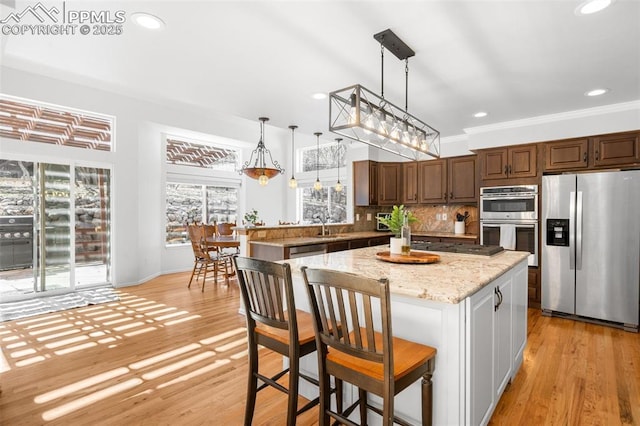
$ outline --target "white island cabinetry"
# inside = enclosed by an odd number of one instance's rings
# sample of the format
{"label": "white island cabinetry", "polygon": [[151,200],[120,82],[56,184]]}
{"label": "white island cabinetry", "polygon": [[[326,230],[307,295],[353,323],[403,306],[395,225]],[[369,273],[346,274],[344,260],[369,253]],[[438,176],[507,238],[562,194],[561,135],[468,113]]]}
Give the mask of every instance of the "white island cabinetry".
{"label": "white island cabinetry", "polygon": [[521,289],[520,282],[526,279],[526,269],[516,267],[511,274],[503,275],[470,297],[467,304],[467,372],[467,399],[466,424],[476,425],[487,423],[505,388],[522,363],[523,352],[526,341],[526,309],[527,305],[526,292]]}
{"label": "white island cabinetry", "polygon": [[[402,265],[386,263],[376,259],[375,254],[381,247],[367,248],[287,260],[291,264],[297,308],[308,311],[309,305],[300,270],[301,266],[339,270],[373,278],[388,277],[390,284],[393,335],[437,348],[435,371],[433,377],[433,425],[486,424],[507,384],[519,370],[526,341],[527,299],[527,252],[506,251],[490,257],[434,252],[442,257],[439,263],[426,265]],[[420,419],[420,383],[418,381],[395,397],[395,411],[417,424]],[[301,369],[311,375],[317,375],[317,359],[315,354],[310,354],[301,360]],[[315,397],[318,389],[301,383],[301,393],[307,397]],[[357,390],[346,387],[344,401],[348,404],[357,398]],[[370,415],[370,423],[375,425],[379,418]]]}

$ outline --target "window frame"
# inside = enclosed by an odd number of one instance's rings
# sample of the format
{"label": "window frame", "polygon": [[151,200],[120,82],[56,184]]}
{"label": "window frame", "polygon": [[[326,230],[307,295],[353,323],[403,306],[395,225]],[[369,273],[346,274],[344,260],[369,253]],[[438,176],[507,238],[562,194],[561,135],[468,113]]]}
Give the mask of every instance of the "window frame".
{"label": "window frame", "polygon": [[236,151],[236,169],[242,162],[242,148],[237,145],[225,142],[224,138],[220,138],[211,136],[200,138],[187,137],[173,133],[163,133],[162,138],[163,166],[164,166],[163,199],[162,241],[165,249],[189,246],[189,241],[171,244],[167,244],[167,229],[168,225],[167,214],[167,185],[174,184],[196,185],[201,186],[202,202],[202,221],[206,223],[207,208],[206,197],[206,187],[220,187],[233,188],[238,191],[238,202],[236,206],[236,216],[239,218],[242,204],[240,199],[241,177],[237,171],[229,171],[217,170],[205,167],[196,167],[189,165],[172,164],[166,160],[167,140],[180,140],[194,144],[208,145],[226,149],[232,149]]}

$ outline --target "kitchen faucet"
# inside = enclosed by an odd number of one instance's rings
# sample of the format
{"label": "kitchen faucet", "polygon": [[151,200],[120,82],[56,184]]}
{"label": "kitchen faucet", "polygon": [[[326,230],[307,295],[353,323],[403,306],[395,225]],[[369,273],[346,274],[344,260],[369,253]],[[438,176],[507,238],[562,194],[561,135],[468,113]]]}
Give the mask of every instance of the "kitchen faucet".
{"label": "kitchen faucet", "polygon": [[328,209],[327,207],[319,213],[316,213],[314,216],[319,219],[322,225],[322,230],[320,235],[325,236],[325,225],[328,221],[330,215]]}

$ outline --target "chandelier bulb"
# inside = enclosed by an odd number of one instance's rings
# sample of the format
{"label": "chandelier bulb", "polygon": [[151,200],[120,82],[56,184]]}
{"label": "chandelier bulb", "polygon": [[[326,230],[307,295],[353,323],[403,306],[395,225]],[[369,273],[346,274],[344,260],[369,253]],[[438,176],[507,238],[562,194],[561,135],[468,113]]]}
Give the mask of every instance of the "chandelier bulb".
{"label": "chandelier bulb", "polygon": [[340,192],[343,190],[343,186],[340,181],[338,181],[335,186],[335,191],[339,193]]}
{"label": "chandelier bulb", "polygon": [[297,181],[293,176],[289,181],[289,187],[293,189],[297,188]]}
{"label": "chandelier bulb", "polygon": [[316,191],[320,191],[322,188],[322,183],[317,179],[313,186]]}
{"label": "chandelier bulb", "polygon": [[258,182],[260,186],[266,186],[268,183],[269,179],[266,175],[262,174],[258,179]]}

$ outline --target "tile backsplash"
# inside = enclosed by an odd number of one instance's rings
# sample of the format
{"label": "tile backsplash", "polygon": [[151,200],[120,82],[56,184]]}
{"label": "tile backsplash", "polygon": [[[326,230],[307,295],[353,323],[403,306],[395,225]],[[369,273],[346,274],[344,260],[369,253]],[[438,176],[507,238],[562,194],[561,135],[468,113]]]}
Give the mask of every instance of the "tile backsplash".
{"label": "tile backsplash", "polygon": [[[434,232],[453,233],[456,213],[464,214],[465,210],[469,212],[469,217],[466,221],[466,233],[474,234],[478,234],[478,208],[474,205],[427,205],[413,206],[409,205],[405,207],[409,210],[418,218],[419,222],[411,225],[414,232]],[[354,231],[371,231],[375,230],[375,215],[379,212],[390,212],[393,206],[376,206],[374,207],[354,207]],[[367,215],[371,215],[372,221],[367,221]],[[358,214],[360,219],[357,219]],[[446,219],[441,219],[446,216]]]}
{"label": "tile backsplash", "polygon": [[420,206],[408,207],[409,210],[418,218],[419,222],[412,225],[412,231],[417,232],[424,231],[453,233],[455,220],[457,213],[463,214],[468,211],[470,217],[465,221],[466,225],[466,233],[478,234],[478,208],[474,205],[433,205],[431,206]]}

